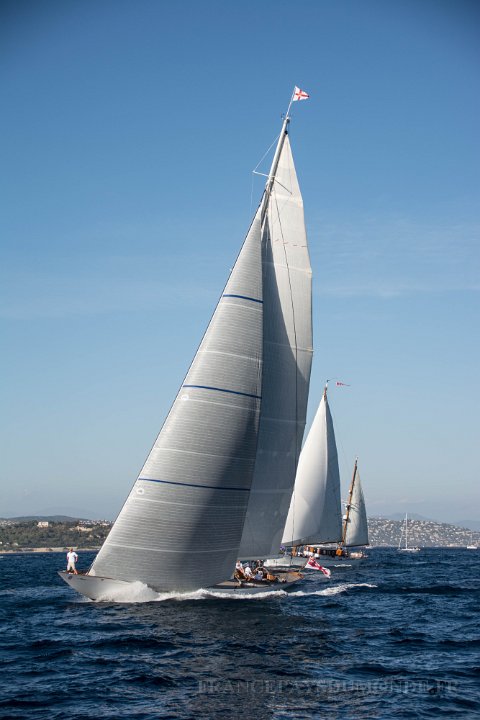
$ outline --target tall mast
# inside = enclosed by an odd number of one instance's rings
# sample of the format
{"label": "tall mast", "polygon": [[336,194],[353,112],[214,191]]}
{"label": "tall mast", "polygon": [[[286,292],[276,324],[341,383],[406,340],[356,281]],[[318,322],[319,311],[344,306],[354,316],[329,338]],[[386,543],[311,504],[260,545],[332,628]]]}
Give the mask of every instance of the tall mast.
{"label": "tall mast", "polygon": [[263,225],[268,207],[269,201],[275,178],[278,166],[286,135],[288,134],[288,125],[290,121],[288,111],[283,121],[283,123],[269,175],[266,183],[265,190],[262,201],[261,214],[261,225]]}
{"label": "tall mast", "polygon": [[347,503],[346,508],[346,513],[345,517],[343,530],[342,535],[342,544],[345,545],[346,536],[349,519],[350,511],[355,480],[357,472],[357,468],[358,458],[356,458],[353,473],[351,482],[349,490],[349,494]]}
{"label": "tall mast", "polygon": [[290,109],[295,96],[295,89],[294,89],[283,121],[281,130],[271,168],[268,177],[262,202],[261,215],[261,225],[263,226],[264,221],[268,206],[269,201],[275,178],[281,153],[283,148],[285,138],[288,133],[288,126],[290,122]]}

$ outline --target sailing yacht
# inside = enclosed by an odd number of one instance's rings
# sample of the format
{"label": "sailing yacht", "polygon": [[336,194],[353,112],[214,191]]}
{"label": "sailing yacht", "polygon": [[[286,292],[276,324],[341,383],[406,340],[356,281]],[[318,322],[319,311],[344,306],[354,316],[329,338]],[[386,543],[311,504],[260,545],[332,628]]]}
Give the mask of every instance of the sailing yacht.
{"label": "sailing yacht", "polygon": [[[311,272],[302,198],[295,169],[289,137],[291,103],[307,96],[296,88],[283,122],[265,189],[235,263],[199,347],[156,440],[108,536],[86,575],[59,574],[72,588],[94,600],[139,581],[157,592],[187,592],[205,588],[227,592],[272,590],[272,584],[261,582],[243,588],[232,578],[236,560],[266,559],[277,553],[284,535],[305,425],[312,355]],[[286,587],[303,577],[292,571],[277,577],[276,587]]]}
{"label": "sailing yacht", "polygon": [[341,538],[336,547],[317,546],[309,548],[322,563],[327,566],[335,565],[340,567],[346,561],[359,560],[368,556],[361,548],[369,544],[367,515],[365,501],[358,468],[358,460],[356,458],[348,495],[348,499],[345,505],[345,513],[342,519]]}
{"label": "sailing yacht", "polygon": [[[399,542],[398,551],[407,552],[416,552],[420,551],[420,547],[416,546],[408,546],[408,513],[406,513],[405,518],[404,526],[402,530]],[[402,546],[402,540],[404,534],[405,540],[405,544],[406,545]]]}
{"label": "sailing yacht", "polygon": [[[365,502],[358,469],[358,457],[355,461],[351,484],[350,484],[348,500],[346,504],[346,512],[344,518],[341,549],[365,546],[369,544],[368,529],[368,523]],[[348,559],[360,559],[367,556],[362,550],[352,550],[347,552]]]}
{"label": "sailing yacht", "polygon": [[[296,550],[298,546],[316,546],[323,543],[336,543],[342,540],[342,531],[340,481],[337,450],[333,423],[327,396],[328,383],[327,383],[313,422],[300,455],[293,493],[282,539],[282,546],[292,547],[293,551],[282,556],[269,559],[265,564],[269,567],[304,567],[308,559],[297,555]],[[310,547],[307,552],[314,554],[318,553],[318,548]]]}
{"label": "sailing yacht", "polygon": [[473,531],[471,534],[471,538],[470,545],[469,543],[466,547],[466,549],[471,550],[476,550],[478,549],[478,545],[474,542],[473,535]]}

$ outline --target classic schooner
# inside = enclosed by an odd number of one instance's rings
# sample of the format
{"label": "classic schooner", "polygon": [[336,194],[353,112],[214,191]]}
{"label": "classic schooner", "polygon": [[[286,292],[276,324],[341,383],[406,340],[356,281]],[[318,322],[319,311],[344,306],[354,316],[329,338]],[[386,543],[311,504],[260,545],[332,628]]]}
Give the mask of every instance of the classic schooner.
{"label": "classic schooner", "polygon": [[[344,518],[342,537],[341,548],[349,548],[369,545],[368,528],[368,523],[365,502],[358,469],[358,458],[355,461]],[[358,559],[366,557],[361,549],[356,551],[347,551],[347,555],[349,559]]]}
{"label": "classic schooner", "polygon": [[[284,534],[305,426],[312,356],[311,272],[304,218],[304,211],[288,134],[291,103],[298,99],[295,88],[281,131],[263,195],[244,242],[199,347],[158,436],[108,536],[86,575],[59,574],[70,586],[93,600],[138,581],[159,592],[185,592],[205,588],[237,590],[232,577],[236,559],[265,559],[277,553]],[[284,577],[285,585],[302,577],[292,572]],[[249,587],[246,591],[263,590],[262,585]]]}

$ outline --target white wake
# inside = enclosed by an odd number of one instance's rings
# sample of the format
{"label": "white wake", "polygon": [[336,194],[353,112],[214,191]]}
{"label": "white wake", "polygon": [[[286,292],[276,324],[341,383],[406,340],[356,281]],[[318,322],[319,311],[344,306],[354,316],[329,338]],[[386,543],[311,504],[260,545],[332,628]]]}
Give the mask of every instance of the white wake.
{"label": "white wake", "polygon": [[240,601],[260,601],[275,598],[296,598],[314,596],[333,596],[345,592],[351,588],[360,587],[376,588],[376,585],[367,583],[345,583],[313,591],[293,591],[287,592],[281,589],[252,594],[230,593],[205,589],[182,593],[178,592],[171,592],[159,593],[142,583],[138,581],[125,586],[109,590],[97,598],[97,602],[136,603],[142,603],[172,601],[199,601],[211,599],[216,599]]}

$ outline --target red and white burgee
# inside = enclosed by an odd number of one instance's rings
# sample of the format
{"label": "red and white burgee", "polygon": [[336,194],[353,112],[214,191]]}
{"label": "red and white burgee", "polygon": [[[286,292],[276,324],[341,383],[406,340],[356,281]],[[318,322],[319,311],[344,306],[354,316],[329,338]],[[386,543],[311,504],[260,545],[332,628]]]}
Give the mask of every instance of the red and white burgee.
{"label": "red and white burgee", "polygon": [[337,381],[336,384],[337,387],[342,386],[350,387],[350,385],[343,382]]}
{"label": "red and white burgee", "polygon": [[330,577],[331,576],[331,572],[329,569],[322,566],[317,562],[313,556],[311,557],[310,557],[306,565],[308,568],[321,571],[326,577]]}
{"label": "red and white burgee", "polygon": [[295,86],[293,95],[292,102],[309,99],[309,94],[299,88],[299,87]]}

